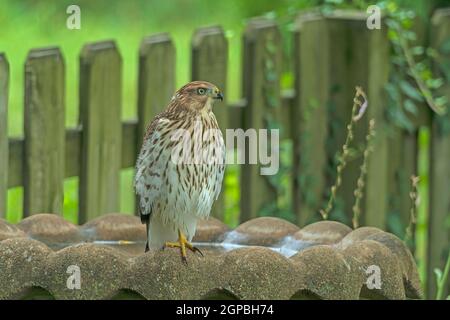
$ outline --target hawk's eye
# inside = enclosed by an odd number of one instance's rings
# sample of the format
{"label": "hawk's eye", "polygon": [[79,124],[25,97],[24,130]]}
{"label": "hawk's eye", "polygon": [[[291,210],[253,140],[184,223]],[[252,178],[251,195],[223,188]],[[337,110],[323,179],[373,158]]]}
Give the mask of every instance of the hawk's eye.
{"label": "hawk's eye", "polygon": [[202,88],[199,88],[197,91],[198,94],[200,95],[204,95],[206,93],[206,89]]}

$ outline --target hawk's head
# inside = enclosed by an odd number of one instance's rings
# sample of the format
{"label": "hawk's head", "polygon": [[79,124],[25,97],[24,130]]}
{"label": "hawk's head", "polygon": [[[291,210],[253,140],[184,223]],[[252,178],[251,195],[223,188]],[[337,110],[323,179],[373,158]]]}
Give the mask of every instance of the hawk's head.
{"label": "hawk's head", "polygon": [[198,111],[204,109],[210,110],[213,104],[217,100],[223,100],[223,95],[217,86],[211,83],[204,81],[194,81],[185,85],[177,91],[173,98],[178,105],[184,108],[189,108],[189,109]]}

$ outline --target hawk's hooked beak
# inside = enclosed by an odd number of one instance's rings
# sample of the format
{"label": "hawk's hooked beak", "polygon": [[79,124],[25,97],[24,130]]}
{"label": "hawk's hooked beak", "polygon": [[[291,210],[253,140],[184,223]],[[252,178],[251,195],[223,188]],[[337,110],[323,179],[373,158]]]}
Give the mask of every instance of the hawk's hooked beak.
{"label": "hawk's hooked beak", "polygon": [[219,99],[219,100],[223,101],[224,97],[222,93],[220,92],[216,94],[215,99]]}
{"label": "hawk's hooked beak", "polygon": [[214,99],[223,101],[224,97],[220,90],[217,87],[214,91],[214,95],[213,97]]}

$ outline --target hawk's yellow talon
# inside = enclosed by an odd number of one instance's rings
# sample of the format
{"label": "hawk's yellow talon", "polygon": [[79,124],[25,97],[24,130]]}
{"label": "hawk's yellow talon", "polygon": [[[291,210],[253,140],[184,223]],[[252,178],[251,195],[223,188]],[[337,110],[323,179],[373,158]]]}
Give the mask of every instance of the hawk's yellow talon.
{"label": "hawk's yellow talon", "polygon": [[166,242],[163,247],[163,249],[166,248],[180,248],[181,257],[183,262],[187,263],[187,259],[186,248],[187,248],[193,252],[198,252],[203,256],[202,252],[196,247],[195,247],[190,243],[188,241],[182,232],[179,230],[178,232],[179,238],[177,242]]}

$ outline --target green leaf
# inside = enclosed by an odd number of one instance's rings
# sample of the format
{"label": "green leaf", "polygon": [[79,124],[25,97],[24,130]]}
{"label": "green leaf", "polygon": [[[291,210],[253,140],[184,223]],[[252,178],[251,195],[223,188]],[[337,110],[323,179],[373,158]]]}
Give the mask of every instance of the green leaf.
{"label": "green leaf", "polygon": [[405,58],[402,56],[395,56],[391,58],[391,61],[392,63],[401,67],[405,66],[407,62]]}
{"label": "green leaf", "polygon": [[399,40],[398,34],[395,30],[391,29],[389,29],[388,32],[388,37],[392,42],[397,43],[398,43],[398,38]]}
{"label": "green leaf", "polygon": [[401,81],[400,83],[400,87],[403,93],[409,97],[417,101],[422,102],[424,101],[422,96],[418,90],[412,86],[409,82],[405,81]]}
{"label": "green leaf", "polygon": [[405,234],[405,228],[404,224],[401,219],[399,214],[397,213],[391,212],[393,213],[389,214],[387,218],[389,227],[395,235],[401,238],[404,238]]}
{"label": "green leaf", "polygon": [[393,19],[387,19],[386,22],[387,26],[392,29],[400,29],[400,23],[397,21]]}
{"label": "green leaf", "polygon": [[423,61],[419,62],[417,62],[414,67],[417,72],[425,72],[429,71],[429,70],[426,65],[425,65]]}
{"label": "green leaf", "polygon": [[390,13],[394,13],[397,12],[398,8],[397,4],[395,2],[391,1],[390,0],[387,4],[387,9]]}
{"label": "green leaf", "polygon": [[446,96],[439,96],[441,97],[437,97],[435,100],[436,105],[440,107],[444,107],[447,104],[448,100]]}
{"label": "green leaf", "polygon": [[444,74],[448,82],[450,82],[450,61],[443,61],[440,66],[442,71]]}
{"label": "green leaf", "polygon": [[322,14],[327,15],[332,14],[334,11],[334,9],[332,5],[326,4],[320,7],[321,9]]}
{"label": "green leaf", "polygon": [[437,78],[435,79],[428,79],[426,82],[427,86],[432,89],[436,89],[442,86],[444,82],[442,78]]}
{"label": "green leaf", "polygon": [[403,110],[403,108],[399,108],[396,104],[394,105],[389,105],[388,112],[389,117],[395,124],[401,128],[403,128],[410,132],[414,131],[414,126],[410,120],[405,114]]}
{"label": "green leaf", "polygon": [[406,99],[403,104],[406,111],[407,111],[415,115],[417,114],[417,107],[412,100],[408,99]]}
{"label": "green leaf", "polygon": [[417,37],[415,33],[411,31],[405,31],[402,35],[407,39],[413,41],[417,40]]}
{"label": "green leaf", "polygon": [[440,51],[444,54],[450,54],[450,37],[448,37],[442,44],[440,48]]}
{"label": "green leaf", "polygon": [[385,88],[389,96],[393,101],[398,102],[400,101],[400,95],[398,90],[396,86],[395,86],[391,83],[387,83],[385,86]]}
{"label": "green leaf", "polygon": [[427,56],[431,57],[432,58],[437,58],[439,54],[438,53],[434,48],[429,47],[429,48],[426,49],[426,52]]}
{"label": "green leaf", "polygon": [[406,29],[410,29],[412,26],[412,20],[408,17],[404,17],[402,21],[401,22],[403,28]]}
{"label": "green leaf", "polygon": [[277,15],[275,11],[271,11],[264,14],[264,16],[268,19],[275,19]]}
{"label": "green leaf", "polygon": [[425,52],[424,47],[420,46],[416,46],[416,47],[411,48],[411,53],[414,55],[421,55]]}

